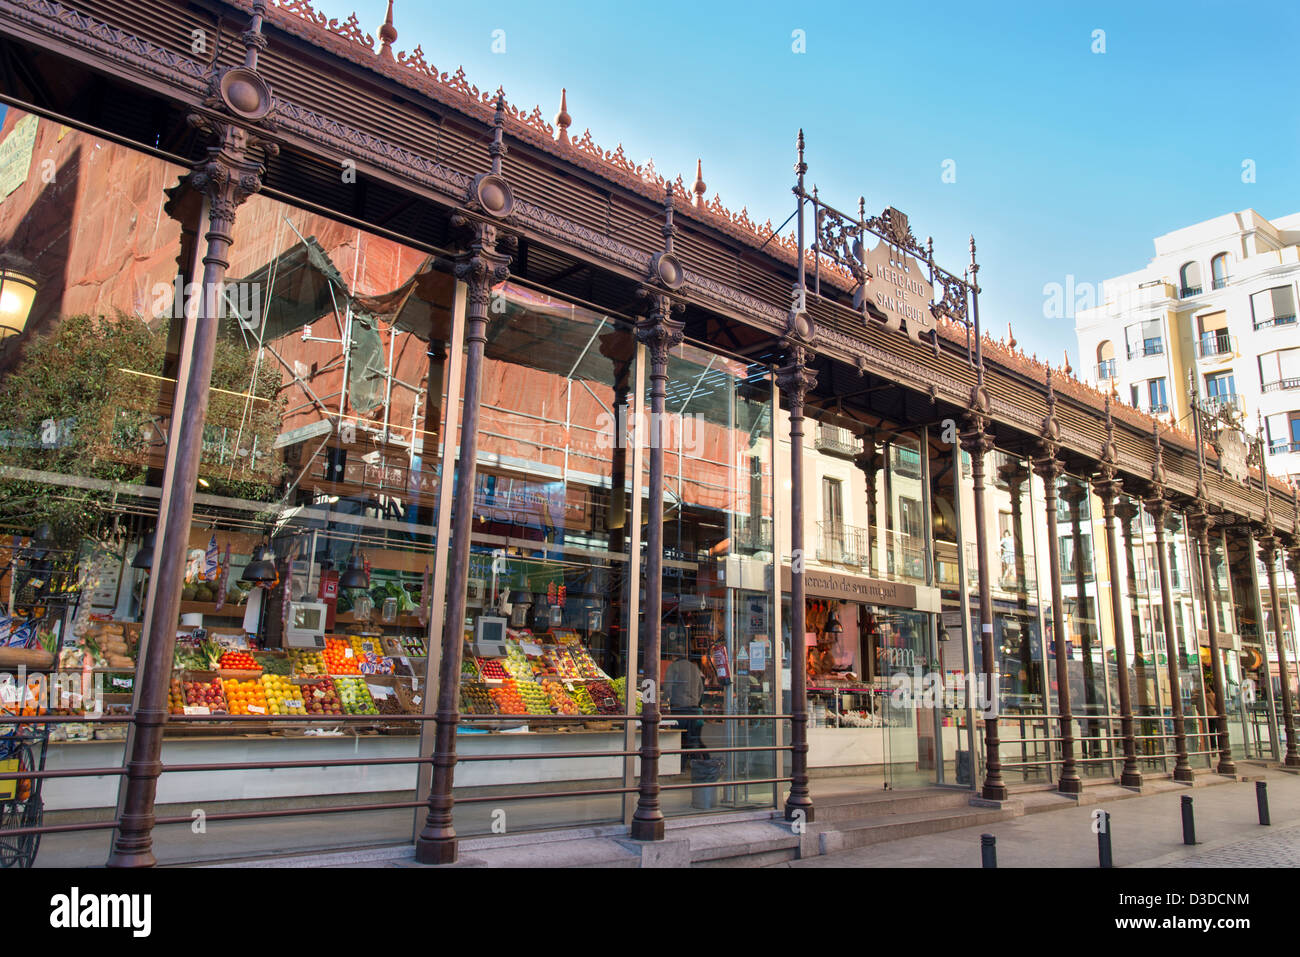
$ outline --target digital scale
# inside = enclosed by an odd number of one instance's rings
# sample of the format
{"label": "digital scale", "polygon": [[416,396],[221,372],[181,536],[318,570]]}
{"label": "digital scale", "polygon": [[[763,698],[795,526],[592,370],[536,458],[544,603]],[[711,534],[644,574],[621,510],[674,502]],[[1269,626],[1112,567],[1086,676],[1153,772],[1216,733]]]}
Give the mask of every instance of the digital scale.
{"label": "digital scale", "polygon": [[291,648],[321,650],[325,649],[325,637],[329,608],[328,604],[320,602],[292,601],[290,605],[288,624],[284,633],[284,647]]}
{"label": "digital scale", "polygon": [[476,621],[472,649],[475,655],[486,658],[498,658],[505,657],[508,651],[507,640],[508,618],[502,617],[480,616]]}

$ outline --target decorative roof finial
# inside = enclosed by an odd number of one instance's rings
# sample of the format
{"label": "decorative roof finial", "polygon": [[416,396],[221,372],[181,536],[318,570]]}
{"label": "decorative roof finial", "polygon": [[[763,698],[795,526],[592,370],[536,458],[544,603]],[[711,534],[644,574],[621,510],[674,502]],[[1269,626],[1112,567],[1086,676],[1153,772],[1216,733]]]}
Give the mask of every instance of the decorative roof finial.
{"label": "decorative roof finial", "polygon": [[664,203],[665,221],[661,231],[665,241],[665,252],[670,255],[673,253],[673,239],[677,230],[673,222],[674,200],[672,184],[665,182]]}
{"label": "decorative roof finial", "polygon": [[1012,324],[1008,321],[1008,347],[1014,352],[1017,347],[1017,341],[1014,336],[1012,329]]}
{"label": "decorative roof finial", "polygon": [[1068,355],[1068,348],[1063,350],[1064,361],[1063,370],[1066,376],[1071,376],[1073,371],[1070,365]]}
{"label": "decorative roof finial", "polygon": [[568,130],[572,121],[571,117],[567,110],[567,89],[562,87],[561,104],[555,118],[555,123],[558,131],[557,140],[562,145],[571,145],[570,137]]}
{"label": "decorative roof finial", "polygon": [[798,132],[797,141],[797,155],[798,157],[795,169],[796,174],[801,178],[806,174],[808,168],[804,158],[805,144],[804,132],[801,127]]}
{"label": "decorative roof finial", "polygon": [[704,197],[707,187],[702,177],[702,160],[697,157],[697,167],[695,179],[692,186],[693,198],[693,205],[700,207],[704,205]]}
{"label": "decorative roof finial", "polygon": [[502,168],[502,156],[507,152],[507,148],[503,142],[503,132],[505,121],[505,109],[506,101],[503,90],[499,90],[496,102],[493,123],[494,129],[493,140],[489,147],[489,154],[491,158],[491,173],[500,176]]}
{"label": "decorative roof finial", "polygon": [[381,46],[377,55],[393,60],[392,45],[399,36],[393,24],[393,0],[388,0],[387,9],[385,19],[378,32],[381,42]]}

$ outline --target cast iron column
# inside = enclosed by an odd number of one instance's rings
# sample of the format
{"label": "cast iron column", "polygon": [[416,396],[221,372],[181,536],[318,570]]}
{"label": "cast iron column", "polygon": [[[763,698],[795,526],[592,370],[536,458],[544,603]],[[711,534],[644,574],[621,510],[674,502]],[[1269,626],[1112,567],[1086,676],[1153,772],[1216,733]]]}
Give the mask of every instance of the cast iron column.
{"label": "cast iron column", "polygon": [[1217,599],[1211,563],[1208,531],[1213,521],[1202,505],[1200,511],[1188,515],[1189,527],[1195,536],[1199,553],[1210,652],[1212,657],[1212,677],[1217,709],[1217,714],[1213,716],[1219,740],[1220,759],[1217,773],[1235,777],[1236,769],[1232,758],[1229,734],[1224,676],[1219,644],[1217,617]]}
{"label": "cast iron column", "polygon": [[200,462],[211,375],[224,300],[222,289],[228,267],[237,207],[261,188],[262,164],[250,156],[249,146],[260,145],[267,156],[278,152],[277,144],[259,139],[248,127],[265,119],[273,103],[270,89],[257,72],[258,50],[266,44],[260,32],[265,2],[256,2],[249,30],[242,35],[245,51],[244,65],[212,75],[203,111],[191,114],[188,121],[215,141],[189,177],[190,186],[206,195],[210,205],[203,276],[203,298],[195,322],[191,371],[182,397],[177,404],[169,453],[175,461],[169,507],[162,532],[160,555],[154,563],[153,602],[148,615],[150,633],[146,637],[131,752],[127,759],[123,807],[107,867],[153,867],[152,832],[157,781],[162,769],[160,760],[187,548]]}
{"label": "cast iron column", "polygon": [[1082,791],[1082,783],[1075,764],[1073,718],[1071,708],[1068,666],[1068,641],[1065,633],[1057,522],[1057,481],[1063,472],[1063,467],[1055,455],[1055,447],[1050,445],[1050,453],[1033,461],[1034,470],[1044,483],[1047,523],[1053,631],[1056,657],[1056,677],[1058,688],[1058,710],[1061,729],[1061,750],[1062,764],[1058,788],[1063,793],[1076,794]]}
{"label": "cast iron column", "polygon": [[1290,668],[1282,632],[1280,606],[1276,585],[1276,561],[1278,549],[1278,540],[1271,526],[1266,526],[1266,534],[1258,537],[1259,557],[1266,567],[1273,624],[1274,639],[1278,649],[1281,691],[1286,737],[1286,751],[1283,764],[1287,767],[1300,767],[1300,756],[1297,752],[1296,731],[1294,717],[1294,709],[1290,685]]}
{"label": "cast iron column", "polygon": [[808,727],[806,667],[807,659],[805,640],[806,620],[804,571],[806,561],[803,512],[804,404],[807,392],[816,386],[816,374],[807,367],[812,355],[807,348],[793,339],[784,341],[786,364],[778,370],[777,384],[789,402],[791,456],[791,788],[785,804],[785,819],[812,823],[814,814],[807,767],[808,745]]}
{"label": "cast iron column", "polygon": [[867,515],[866,527],[867,537],[867,562],[868,574],[873,578],[876,573],[876,538],[874,530],[877,525],[876,496],[876,476],[881,467],[881,455],[876,443],[874,430],[864,431],[862,436],[863,450],[855,456],[854,462],[864,474],[865,480]]}
{"label": "cast iron column", "polygon": [[[1094,717],[1096,710],[1096,683],[1095,664],[1092,657],[1093,649],[1093,627],[1083,616],[1084,610],[1088,608],[1088,602],[1083,562],[1082,503],[1088,496],[1088,485],[1082,481],[1076,484],[1068,483],[1061,494],[1069,506],[1070,517],[1075,556],[1075,587],[1076,615],[1080,630],[1085,710],[1088,717],[1086,724],[1089,740],[1083,747],[1084,756],[1098,757],[1102,751],[1101,742],[1097,740],[1098,724]],[[1101,610],[1097,609],[1097,625]]]}
{"label": "cast iron column", "polygon": [[650,356],[649,495],[647,513],[643,650],[646,676],[652,683],[652,693],[645,696],[641,716],[640,777],[637,804],[631,824],[630,835],[634,840],[656,841],[664,838],[664,819],[660,804],[659,769],[660,679],[662,605],[664,456],[662,424],[666,399],[667,367],[670,351],[683,340],[683,326],[670,318],[675,306],[666,295],[643,288],[640,293],[649,297],[650,307],[646,317],[637,323],[636,334],[639,341],[647,346]]}
{"label": "cast iron column", "polygon": [[1176,628],[1165,538],[1165,523],[1170,512],[1169,504],[1160,493],[1144,502],[1146,510],[1153,518],[1155,533],[1155,546],[1157,554],[1165,637],[1165,645],[1174,729],[1176,756],[1173,776],[1176,781],[1190,782],[1194,780],[1194,774],[1189,764],[1181,692],[1181,683]]}
{"label": "cast iron column", "polygon": [[1121,489],[1114,465],[1104,455],[1100,473],[1094,480],[1094,488],[1101,500],[1107,543],[1107,557],[1117,668],[1119,680],[1119,701],[1124,759],[1121,775],[1121,786],[1140,789],[1142,778],[1137,762],[1124,623],[1125,613],[1119,580],[1118,557],[1115,523],[1116,512],[1115,500]]}
{"label": "cast iron column", "polygon": [[1138,693],[1137,708],[1150,708],[1152,703],[1147,698],[1147,681],[1145,660],[1143,656],[1143,633],[1141,617],[1137,610],[1138,593],[1137,569],[1133,539],[1133,523],[1141,511],[1133,500],[1125,498],[1116,504],[1115,515],[1119,519],[1124,543],[1126,571],[1126,588],[1130,601],[1130,612],[1129,617],[1133,638],[1134,664],[1134,678]]}
{"label": "cast iron column", "polygon": [[458,462],[456,468],[445,612],[442,630],[431,783],[426,822],[415,842],[415,858],[422,864],[448,864],[457,861],[458,843],[453,821],[453,794],[466,598],[474,507],[482,379],[488,315],[493,287],[508,277],[511,257],[497,250],[499,244],[509,246],[514,237],[499,235],[497,223],[480,215],[505,220],[513,210],[513,195],[501,172],[501,158],[506,150],[501,138],[504,124],[504,97],[497,97],[494,140],[489,148],[493,172],[475,177],[467,197],[470,212],[453,213],[451,226],[469,232],[467,247],[457,258],[452,272],[466,287],[466,349]]}
{"label": "cast iron column", "polygon": [[966,429],[960,434],[961,448],[971,456],[974,518],[976,543],[981,658],[986,686],[985,739],[986,761],[982,797],[988,800],[1006,801],[1010,794],[1002,777],[999,734],[999,685],[994,648],[984,481],[985,457],[993,448],[993,441],[987,433],[989,402],[987,395],[980,385],[972,390],[969,410],[965,415]]}
{"label": "cast iron column", "polygon": [[[1300,544],[1290,548],[1287,552],[1287,566],[1291,571],[1298,591],[1300,591]],[[1300,523],[1296,524],[1296,535],[1300,535]]]}

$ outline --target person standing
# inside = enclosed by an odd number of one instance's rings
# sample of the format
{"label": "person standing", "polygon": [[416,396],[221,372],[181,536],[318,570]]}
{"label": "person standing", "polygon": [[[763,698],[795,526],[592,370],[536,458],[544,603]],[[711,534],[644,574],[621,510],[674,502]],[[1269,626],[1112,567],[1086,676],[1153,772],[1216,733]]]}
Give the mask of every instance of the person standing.
{"label": "person standing", "polygon": [[[670,713],[676,715],[702,715],[701,701],[704,690],[704,678],[696,661],[685,655],[677,655],[666,671],[664,693],[668,703]],[[700,734],[704,722],[697,720],[687,720],[685,724],[686,739],[683,745],[688,749],[700,749],[702,745]]]}

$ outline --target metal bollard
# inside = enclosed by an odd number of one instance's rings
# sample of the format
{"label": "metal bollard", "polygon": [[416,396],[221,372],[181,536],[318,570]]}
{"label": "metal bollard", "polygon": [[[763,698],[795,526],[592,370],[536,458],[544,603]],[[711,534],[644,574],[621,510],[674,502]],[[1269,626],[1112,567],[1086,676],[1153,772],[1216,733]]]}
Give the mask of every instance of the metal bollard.
{"label": "metal bollard", "polygon": [[991,834],[981,834],[981,846],[982,868],[997,868],[996,845],[996,837]]}
{"label": "metal bollard", "polygon": [[1266,826],[1271,825],[1267,791],[1267,783],[1264,781],[1256,781],[1256,793],[1259,821],[1260,825]]}
{"label": "metal bollard", "polygon": [[1193,799],[1185,794],[1181,799],[1181,804],[1183,835],[1183,844],[1188,845],[1196,845],[1193,809]]}
{"label": "metal bollard", "polygon": [[1100,868],[1112,868],[1113,864],[1110,828],[1110,816],[1108,812],[1101,811],[1100,828],[1098,832],[1098,851]]}

